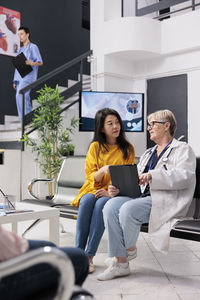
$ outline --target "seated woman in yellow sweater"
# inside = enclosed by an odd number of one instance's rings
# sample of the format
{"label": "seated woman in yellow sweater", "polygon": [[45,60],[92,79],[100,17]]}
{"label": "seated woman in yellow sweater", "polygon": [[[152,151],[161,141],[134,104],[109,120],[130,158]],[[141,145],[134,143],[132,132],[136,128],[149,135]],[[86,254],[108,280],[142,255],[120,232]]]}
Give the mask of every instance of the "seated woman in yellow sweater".
{"label": "seated woman in yellow sweater", "polygon": [[134,148],[126,139],[122,121],[116,110],[105,108],[96,112],[95,121],[95,128],[94,137],[87,154],[85,164],[85,169],[86,181],[80,190],[77,196],[71,204],[75,206],[79,206],[76,231],[76,246],[85,250],[89,257],[90,266],[89,271],[90,273],[94,271],[93,258],[95,255],[102,236],[104,231],[104,224],[102,210],[105,204],[110,198],[108,191],[108,187],[111,183],[109,172],[109,165],[130,164],[134,164],[135,158]]}

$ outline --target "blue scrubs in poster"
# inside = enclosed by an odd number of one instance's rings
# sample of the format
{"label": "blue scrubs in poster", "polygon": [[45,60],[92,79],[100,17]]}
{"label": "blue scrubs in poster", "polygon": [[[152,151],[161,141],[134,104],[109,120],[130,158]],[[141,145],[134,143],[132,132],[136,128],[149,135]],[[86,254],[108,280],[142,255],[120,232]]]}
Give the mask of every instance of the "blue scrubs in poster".
{"label": "blue scrubs in poster", "polygon": [[[20,90],[33,82],[37,79],[38,71],[38,66],[32,66],[33,70],[23,78],[21,76],[17,70],[15,68],[15,72],[13,81],[16,85],[16,102],[19,118],[21,122],[22,116],[22,94],[18,94]],[[43,62],[38,48],[37,45],[33,44],[34,43],[29,42],[25,49],[23,45],[19,50],[18,53],[19,55],[22,51],[28,60],[30,60],[34,62]],[[28,90],[25,94],[25,106],[24,111],[25,115],[32,111],[32,108],[30,96],[30,90]]]}

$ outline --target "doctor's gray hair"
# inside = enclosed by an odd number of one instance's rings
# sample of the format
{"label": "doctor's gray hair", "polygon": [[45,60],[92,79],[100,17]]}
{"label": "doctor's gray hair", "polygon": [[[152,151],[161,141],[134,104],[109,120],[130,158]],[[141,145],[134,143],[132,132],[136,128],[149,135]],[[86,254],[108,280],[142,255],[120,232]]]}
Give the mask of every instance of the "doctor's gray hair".
{"label": "doctor's gray hair", "polygon": [[147,117],[148,121],[151,120],[155,120],[165,122],[169,122],[170,124],[170,133],[173,138],[177,127],[177,122],[175,116],[172,111],[165,109],[167,110],[160,110],[155,112],[151,114]]}

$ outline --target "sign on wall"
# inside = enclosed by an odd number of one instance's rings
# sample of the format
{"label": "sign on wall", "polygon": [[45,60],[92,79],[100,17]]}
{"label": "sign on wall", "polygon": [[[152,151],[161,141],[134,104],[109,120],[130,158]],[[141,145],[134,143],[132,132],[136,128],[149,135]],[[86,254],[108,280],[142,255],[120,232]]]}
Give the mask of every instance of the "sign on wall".
{"label": "sign on wall", "polygon": [[17,33],[20,26],[21,17],[20,12],[16,11],[3,7],[0,6],[0,54],[2,54],[12,56],[16,56],[16,54],[20,46],[20,42]]}

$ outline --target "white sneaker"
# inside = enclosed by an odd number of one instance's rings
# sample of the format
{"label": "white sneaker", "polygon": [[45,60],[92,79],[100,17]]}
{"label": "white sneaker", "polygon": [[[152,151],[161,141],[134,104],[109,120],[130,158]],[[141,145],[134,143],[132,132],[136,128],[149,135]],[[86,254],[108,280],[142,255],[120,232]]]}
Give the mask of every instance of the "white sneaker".
{"label": "white sneaker", "polygon": [[128,276],[130,274],[130,270],[129,265],[125,268],[123,267],[118,263],[114,261],[112,265],[108,267],[105,271],[97,276],[97,279],[101,281],[111,280],[111,279],[119,277]]}
{"label": "white sneaker", "polygon": [[[114,262],[116,262],[115,257],[108,257],[104,262],[104,263],[107,267],[112,266],[110,265]],[[133,252],[132,250],[132,255],[127,255],[127,260],[130,261],[136,258],[137,256],[137,247]]]}

